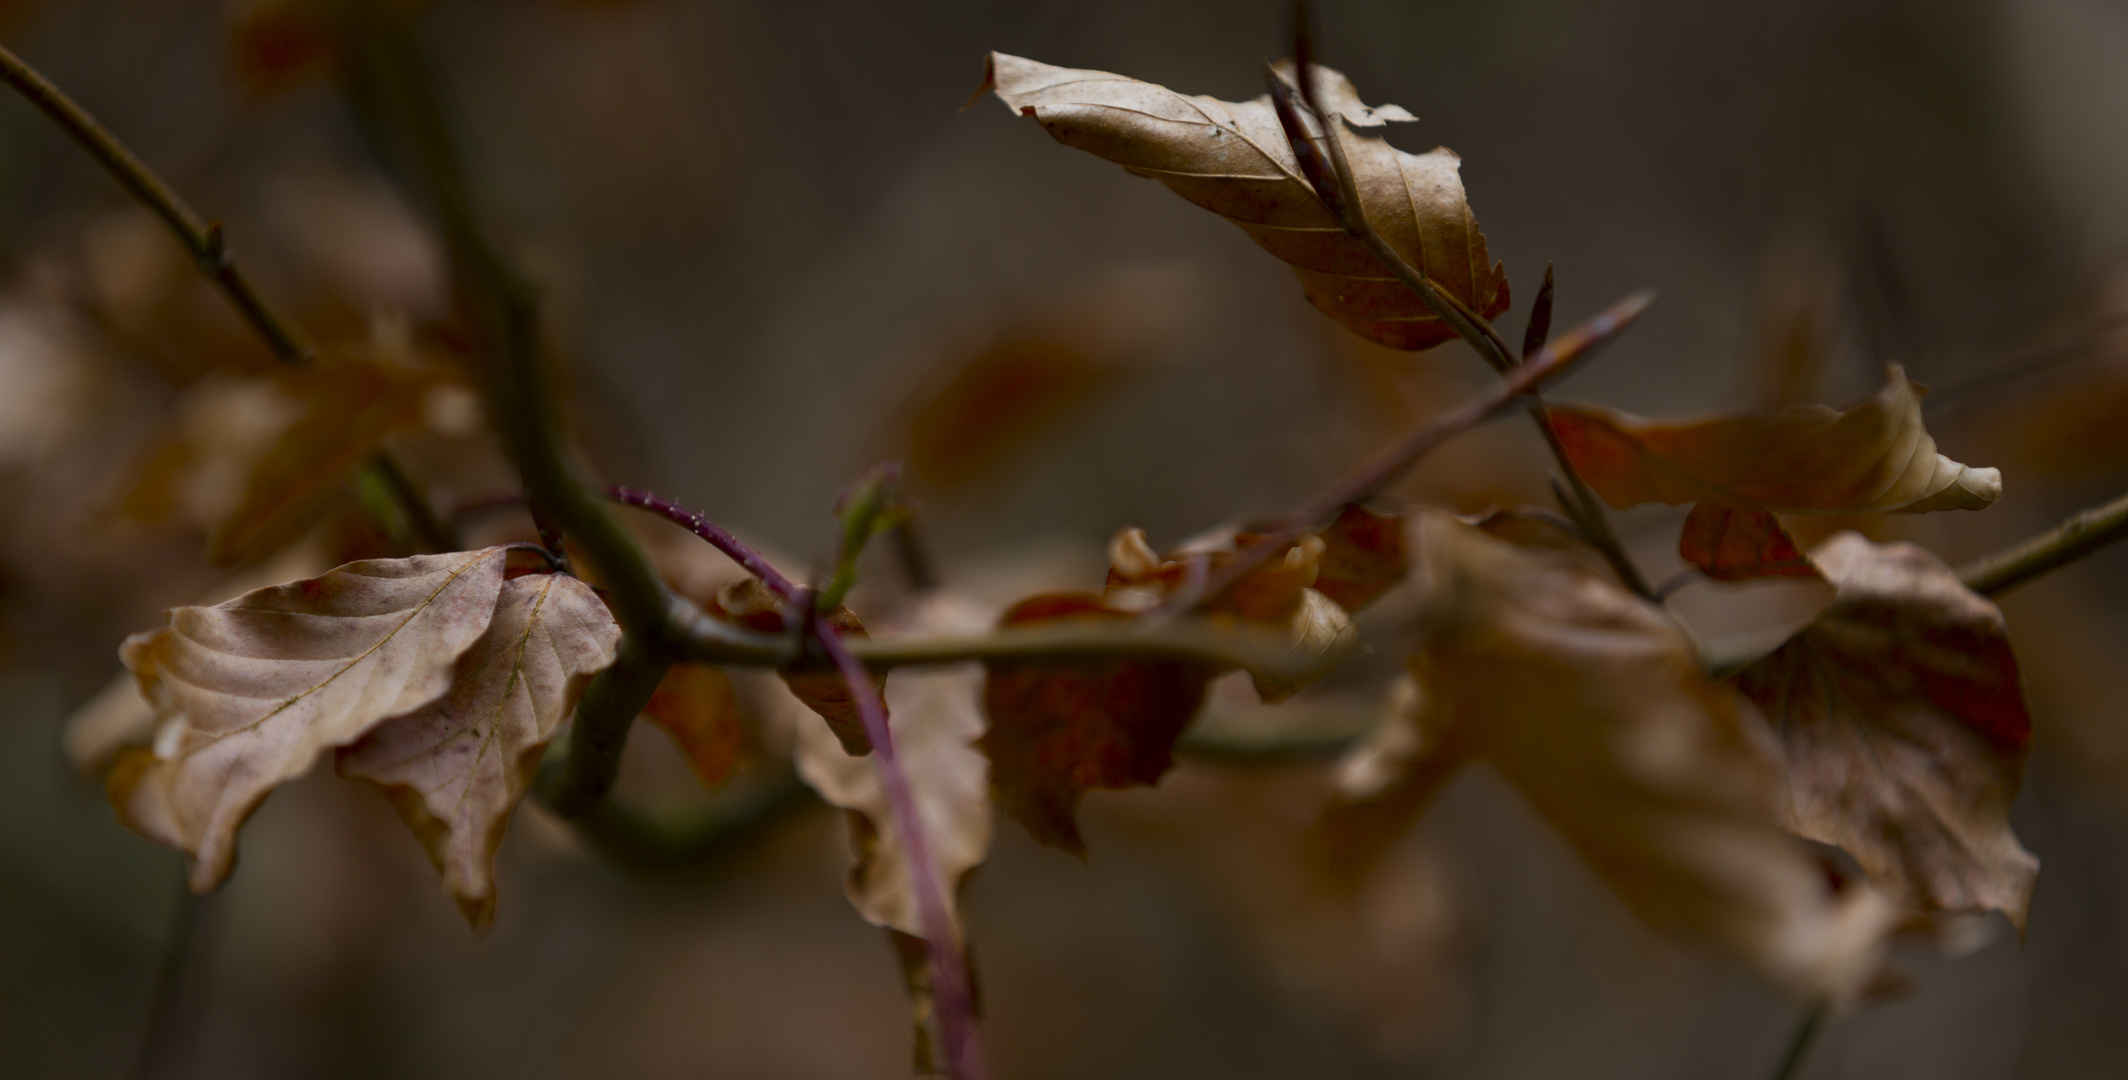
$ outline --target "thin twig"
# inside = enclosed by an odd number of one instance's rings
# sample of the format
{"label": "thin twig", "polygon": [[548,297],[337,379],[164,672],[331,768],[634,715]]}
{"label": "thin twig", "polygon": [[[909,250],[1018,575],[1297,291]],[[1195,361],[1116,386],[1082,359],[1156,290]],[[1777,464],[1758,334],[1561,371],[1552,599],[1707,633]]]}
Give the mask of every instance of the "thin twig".
{"label": "thin twig", "polygon": [[135,1068],[137,1080],[175,1080],[192,1072],[188,1067],[190,1035],[198,1020],[199,998],[212,949],[215,897],[193,893],[181,872],[178,878],[178,893]]}
{"label": "thin twig", "polygon": [[1993,597],[2041,575],[2088,556],[2106,546],[2128,536],[2128,495],[2104,505],[2077,513],[2052,530],[2009,549],[1978,559],[1958,569],[1960,578],[1973,591]]}
{"label": "thin twig", "polygon": [[1802,1064],[1815,1040],[1823,1029],[1827,1014],[1826,1006],[1821,1003],[1812,1006],[1805,1015],[1792,1037],[1781,1060],[1768,1080],[1791,1080],[1800,1075]]}
{"label": "thin twig", "polygon": [[1652,304],[1653,294],[1644,290],[1620,301],[1546,347],[1532,359],[1511,369],[1501,382],[1449,412],[1431,418],[1402,443],[1351,473],[1277,528],[1263,533],[1197,587],[1177,590],[1157,611],[1169,615],[1188,610],[1203,600],[1217,595],[1266,559],[1335,516],[1347,504],[1364,498],[1390,483],[1439,445],[1504,409],[1610,342]]}
{"label": "thin twig", "polygon": [[[1296,76],[1301,85],[1298,95],[1273,71],[1270,78],[1273,101],[1295,153],[1313,187],[1350,235],[1362,242],[1401,284],[1418,296],[1434,314],[1466,341],[1493,370],[1506,376],[1518,363],[1505,340],[1491,323],[1418,269],[1376,229],[1367,215],[1334,115],[1314,106],[1308,56],[1311,52],[1305,14],[1296,14]],[[1551,424],[1540,395],[1532,394],[1526,406],[1580,506],[1568,512],[1583,522],[1587,537],[1628,589],[1645,598],[1652,598],[1652,591],[1611,528],[1606,511],[1575,468]],[[1321,131],[1332,176],[1321,176],[1320,153],[1293,111],[1306,107]]]}
{"label": "thin twig", "polygon": [[648,491],[616,485],[607,489],[608,497],[620,504],[645,510],[690,530],[759,579],[778,597],[788,600],[797,596],[798,588],[756,552],[705,516]]}

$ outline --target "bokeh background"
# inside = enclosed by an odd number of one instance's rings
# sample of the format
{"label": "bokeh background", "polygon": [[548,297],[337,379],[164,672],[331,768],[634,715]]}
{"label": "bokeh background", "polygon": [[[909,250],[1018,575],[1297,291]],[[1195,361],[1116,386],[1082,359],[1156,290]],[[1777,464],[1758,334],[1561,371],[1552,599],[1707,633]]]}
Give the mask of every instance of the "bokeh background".
{"label": "bokeh background", "polygon": [[[990,48],[1235,99],[1260,92],[1262,59],[1284,54],[1285,5],[1266,1],[792,2],[441,0],[420,15],[421,37],[478,189],[545,286],[581,439],[607,476],[667,492],[806,564],[827,556],[834,493],[872,460],[906,460],[940,577],[978,592],[1094,583],[1112,530],[1139,524],[1161,545],[1237,515],[1276,511],[1487,376],[1460,344],[1413,356],[1366,347],[1310,310],[1288,272],[1215,217],[1050,138],[987,97],[961,112]],[[323,774],[279,791],[249,825],[235,879],[206,903],[180,906],[178,857],[127,834],[60,752],[61,721],[117,675],[116,643],[221,581],[182,515],[155,529],[111,511],[145,448],[222,373],[265,361],[164,235],[36,113],[0,104],[0,1070],[19,1077],[136,1076],[158,978],[178,970],[179,1042],[156,1050],[157,1076],[886,1078],[908,1074],[909,1033],[895,953],[842,899],[842,817],[803,801],[680,872],[623,872],[529,808],[504,849],[502,909],[491,934],[473,940],[383,801]],[[1927,415],[1948,454],[2005,469],[2007,496],[1989,513],[1833,524],[1921,540],[1955,561],[2003,545],[2128,484],[2128,11],[2115,0],[1832,0],[1715,5],[1668,0],[1322,1],[1322,60],[1423,118],[1398,144],[1458,150],[1473,206],[1516,291],[1512,336],[1547,263],[1557,268],[1562,323],[1644,285],[1663,299],[1628,337],[1559,392],[1656,414],[1858,397],[1895,361],[1936,389]],[[1296,883],[1326,764],[1190,758],[1157,790],[1090,796],[1084,864],[1003,827],[966,900],[999,1077],[1747,1078],[1769,1074],[1802,1008],[1638,925],[1506,787],[1482,772],[1462,779],[1354,905],[1329,910]],[[20,0],[0,6],[0,39],[67,88],[213,218],[270,295],[336,348],[451,319],[447,271],[422,219],[394,195],[344,103],[271,4],[237,0]],[[2045,866],[2027,941],[1998,926],[1966,956],[1903,955],[1915,992],[1834,1024],[1806,1077],[2085,1077],[2128,1073],[2128,679],[2128,552],[2109,553],[2007,599],[2039,722],[2039,745],[2014,823]],[[1461,440],[1400,490],[1464,507],[1544,498],[1545,460],[1525,425],[1498,425]],[[1692,586],[1676,605],[1709,638],[1756,633],[1809,612],[1793,589]],[[627,778],[639,799],[688,801],[669,746],[639,734]],[[1679,512],[1619,518],[1644,564],[1668,575]],[[461,499],[498,482],[476,465],[422,477]],[[1316,695],[1324,713],[1389,667],[1378,657]]]}

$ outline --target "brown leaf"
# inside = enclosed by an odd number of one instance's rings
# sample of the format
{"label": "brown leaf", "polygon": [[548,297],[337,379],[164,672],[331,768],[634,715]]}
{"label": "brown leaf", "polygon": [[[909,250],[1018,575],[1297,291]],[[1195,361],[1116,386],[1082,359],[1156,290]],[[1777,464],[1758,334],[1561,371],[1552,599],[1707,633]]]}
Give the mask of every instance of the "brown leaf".
{"label": "brown leaf", "polygon": [[[930,853],[951,904],[955,904],[956,887],[968,871],[986,859],[993,829],[989,785],[984,758],[974,745],[985,727],[977,707],[978,673],[972,670],[902,670],[889,682],[890,728],[897,759],[909,778]],[[801,723],[793,753],[799,774],[826,801],[847,811],[854,858],[845,886],[852,904],[869,922],[918,937],[923,937],[908,857],[899,837],[875,755],[851,757],[823,723]]]}
{"label": "brown leaf", "polygon": [[[1107,72],[1059,68],[1002,53],[991,53],[985,83],[1014,111],[1034,118],[1059,141],[1115,162],[1136,175],[1157,179],[1181,196],[1233,221],[1263,248],[1292,265],[1310,302],[1361,336],[1397,349],[1425,349],[1456,336],[1359,241],[1347,233],[1304,177],[1267,95],[1239,103],[1183,94]],[[1377,231],[1416,267],[1475,312],[1491,319],[1507,309],[1511,298],[1503,271],[1488,255],[1458,175],[1461,160],[1444,148],[1419,156],[1393,148],[1382,135],[1389,123],[1416,120],[1399,106],[1366,107],[1343,74],[1315,66],[1318,100],[1337,116],[1362,206]]]}
{"label": "brown leaf", "polygon": [[442,373],[383,364],[340,363],[281,369],[257,378],[209,378],[191,388],[179,415],[142,458],[120,506],[129,517],[154,524],[179,519],[207,530],[210,561],[223,566],[253,561],[290,542],[313,523],[351,470],[378,451],[388,433],[420,426],[428,392],[448,384]]}
{"label": "brown leaf", "polygon": [[1840,998],[1858,991],[1876,967],[1892,913],[1882,899],[1860,884],[1837,890],[1820,861],[1777,825],[1778,773],[1739,720],[1737,695],[1705,678],[1692,642],[1662,610],[1629,594],[1584,561],[1503,543],[1446,516],[1428,515],[1419,522],[1416,581],[1425,599],[1422,644],[1411,666],[1426,695],[1414,716],[1419,738],[1404,756],[1403,775],[1424,778],[1469,754],[1481,755],[1522,792],[1631,908],[1653,925],[1721,950],[1796,992]]}
{"label": "brown leaf", "polygon": [[1876,545],[1851,532],[1835,538],[1813,555],[1836,589],[1834,601],[1816,620],[1772,654],[1737,676],[1737,685],[1777,727],[1786,754],[1789,814],[1799,834],[1847,850],[1887,895],[1927,911],[1966,912],[2003,911],[2022,931],[2039,867],[2008,827],[2007,813],[2020,784],[2032,729],[2003,616],[1993,603],[1965,588],[1945,563],[1911,543]]}
{"label": "brown leaf", "polygon": [[753,738],[743,719],[730,676],[721,668],[680,662],[671,667],[643,710],[644,718],[668,733],[704,787],[716,788],[729,779],[748,754]]}
{"label": "brown leaf", "polygon": [[1313,588],[1346,611],[1358,613],[1403,580],[1409,568],[1405,544],[1405,525],[1401,516],[1378,514],[1358,503],[1348,504],[1320,535],[1326,546],[1319,558]]}
{"label": "brown leaf", "polygon": [[1701,501],[1788,513],[1918,512],[1983,508],[1998,499],[2002,484],[1998,470],[1965,466],[1940,454],[1923,424],[1919,403],[1926,389],[1911,381],[1893,364],[1882,392],[1844,412],[1821,405],[1800,405],[1771,416],[1739,414],[1682,422],[1650,421],[1591,405],[1552,406],[1550,419],[1575,468],[1609,504],[1621,508],[1654,501],[1674,505]]}
{"label": "brown leaf", "polygon": [[1377,726],[1340,759],[1336,774],[1337,795],[1316,826],[1318,854],[1327,869],[1340,879],[1354,882],[1368,875],[1397,839],[1412,826],[1445,787],[1479,752],[1468,730],[1452,723],[1445,710],[1427,707],[1433,702],[1417,679],[1408,674],[1391,683]]}
{"label": "brown leaf", "polygon": [[587,585],[561,574],[540,574],[506,580],[495,604],[494,615],[484,635],[458,658],[453,684],[446,694],[412,712],[386,720],[354,744],[338,751],[337,764],[341,775],[376,782],[416,834],[443,875],[445,888],[477,930],[491,921],[496,901],[492,862],[512,810],[529,785],[547,742],[594,673],[612,664],[621,632],[603,603]]}
{"label": "brown leaf", "polygon": [[[1026,827],[1037,841],[1083,856],[1086,846],[1075,822],[1076,805],[1087,790],[1152,785],[1173,764],[1173,744],[1201,707],[1213,670],[1185,660],[1132,660],[994,661],[987,663],[983,705],[990,727],[976,744],[990,761],[990,779],[1005,812]],[[1000,626],[1030,625],[1061,620],[1127,620],[1135,617],[1089,594],[1045,594],[1022,601],[1004,613]]]}
{"label": "brown leaf", "polygon": [[352,743],[384,719],[423,707],[451,688],[457,659],[488,629],[503,582],[505,548],[346,564],[320,577],[256,591],[219,606],[174,608],[168,628],[130,637],[120,654],[158,713],[154,748],[123,758],[106,783],[121,819],[141,834],[188,853],[194,889],[211,890],[225,878],[233,862],[235,831],[274,785],[304,774],[325,750]]}
{"label": "brown leaf", "polygon": [[1686,520],[1679,540],[1680,557],[1717,581],[1740,581],[1773,577],[1788,577],[1823,580],[1819,572],[1771,512],[1706,502],[1696,504]]}
{"label": "brown leaf", "polygon": [[[806,664],[779,672],[786,684],[807,707],[825,719],[849,755],[860,756],[870,752],[871,745],[849,687],[831,664]],[[756,578],[749,577],[720,589],[710,614],[725,617],[751,629],[772,633],[784,632],[786,604]],[[830,624],[845,637],[862,638],[868,636],[857,616],[846,608],[839,608],[830,616]],[[886,673],[875,675],[875,692],[885,695]]]}

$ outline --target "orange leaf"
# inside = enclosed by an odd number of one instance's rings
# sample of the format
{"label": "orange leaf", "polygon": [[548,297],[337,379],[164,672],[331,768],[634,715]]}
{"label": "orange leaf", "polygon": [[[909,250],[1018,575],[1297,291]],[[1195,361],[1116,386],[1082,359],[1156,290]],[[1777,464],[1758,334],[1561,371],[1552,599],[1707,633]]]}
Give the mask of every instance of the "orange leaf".
{"label": "orange leaf", "polygon": [[1772,416],[1739,414],[1676,422],[1650,421],[1597,406],[1555,405],[1549,418],[1574,467],[1609,504],[1621,508],[1652,502],[1676,505],[1701,501],[1787,513],[1921,512],[1983,508],[1999,498],[2002,480],[1997,469],[1968,467],[1939,454],[1922,421],[1920,403],[1925,390],[1893,365],[1879,394],[1843,412],[1821,405],[1795,406]]}
{"label": "orange leaf", "polygon": [[[1430,348],[1456,336],[1359,241],[1347,232],[1305,179],[1267,95],[1242,103],[1184,94],[1108,72],[1061,68],[992,52],[985,82],[1014,112],[1035,118],[1057,140],[1115,162],[1136,175],[1157,179],[1181,196],[1236,223],[1265,249],[1292,266],[1310,302],[1357,334],[1385,345],[1406,350]],[[1397,105],[1367,107],[1344,75],[1319,66],[1313,68],[1320,101],[1337,116],[1362,206],[1377,231],[1414,266],[1467,306],[1490,319],[1509,308],[1510,295],[1504,272],[1490,257],[1464,194],[1458,156],[1443,148],[1418,156],[1396,149],[1383,137],[1388,124],[1417,119]]]}
{"label": "orange leaf", "polygon": [[1822,579],[1822,575],[1797,546],[1774,514],[1764,510],[1746,509],[1704,502],[1695,505],[1685,522],[1679,544],[1680,556],[1716,581],[1739,581],[1772,577]]}
{"label": "orange leaf", "polygon": [[745,758],[752,738],[743,721],[730,676],[721,668],[680,662],[671,667],[643,710],[644,718],[668,733],[705,787],[716,788],[729,778]]}
{"label": "orange leaf", "polygon": [[[999,661],[987,662],[983,704],[991,726],[976,744],[991,762],[991,782],[1006,813],[1025,826],[1038,842],[1083,855],[1086,847],[1075,820],[1076,805],[1087,790],[1152,785],[1172,766],[1172,746],[1202,705],[1213,671],[1201,664],[1173,660]],[[1021,601],[1002,616],[1001,627],[1077,619],[1126,620],[1134,617],[1089,594],[1045,594]]]}

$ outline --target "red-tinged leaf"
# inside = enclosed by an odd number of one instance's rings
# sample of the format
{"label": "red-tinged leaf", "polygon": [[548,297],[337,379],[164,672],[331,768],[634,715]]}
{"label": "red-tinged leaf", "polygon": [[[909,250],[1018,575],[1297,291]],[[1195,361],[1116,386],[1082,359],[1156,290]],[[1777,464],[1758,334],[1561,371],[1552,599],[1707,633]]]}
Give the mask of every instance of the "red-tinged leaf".
{"label": "red-tinged leaf", "polygon": [[[1202,705],[1213,670],[1184,660],[1117,660],[988,662],[983,700],[990,727],[977,744],[991,763],[991,783],[1004,810],[1040,842],[1083,856],[1086,847],[1075,820],[1076,807],[1086,791],[1152,785],[1173,765],[1172,746]],[[1064,620],[1128,620],[1135,617],[1087,594],[1046,594],[1021,601],[1002,616],[1001,626],[1021,626]]]}
{"label": "red-tinged leaf", "polygon": [[2000,497],[2001,477],[1997,469],[1966,466],[1941,455],[1923,423],[1920,404],[1926,388],[1913,383],[1893,364],[1882,392],[1844,412],[1821,405],[1799,405],[1772,415],[1737,414],[1674,422],[1652,421],[1589,405],[1554,405],[1549,419],[1576,470],[1605,501],[1620,509],[1653,501],[1673,505],[1704,502],[1798,514],[1907,513],[1984,508]]}
{"label": "red-tinged leaf", "polygon": [[384,721],[336,757],[340,774],[379,785],[441,871],[445,887],[476,930],[489,924],[496,906],[493,862],[511,813],[530,784],[545,746],[594,673],[613,663],[621,630],[591,588],[562,574],[515,577],[503,584],[487,632],[459,658],[450,691],[423,707]]}
{"label": "red-tinged leaf", "polygon": [[1357,503],[1348,504],[1320,535],[1325,545],[1319,560],[1313,588],[1346,611],[1356,614],[1402,581],[1409,570],[1405,541],[1405,523],[1400,516],[1378,514]]}
{"label": "red-tinged leaf", "polygon": [[1785,749],[1789,813],[1797,833],[1848,851],[1886,894],[1924,911],[1963,912],[2002,911],[2023,928],[2039,864],[2019,843],[2007,822],[2031,739],[2031,723],[2003,617],[1993,603],[1967,589],[1941,560],[1912,544],[1876,545],[1853,533],[1837,536],[1813,556],[1837,591],[1830,607],[1777,651],[1741,673],[1735,682],[1775,725]]}
{"label": "red-tinged leaf", "polygon": [[[871,752],[871,746],[849,686],[832,666],[824,663],[799,666],[779,673],[796,697],[827,722],[848,753],[857,757]],[[770,633],[784,632],[787,605],[756,579],[748,578],[719,590],[712,614],[727,618],[749,628]],[[868,636],[857,616],[846,608],[838,608],[830,617],[830,624],[845,637],[862,638]],[[886,672],[875,676],[875,690],[884,696],[887,680]]]}
{"label": "red-tinged leaf", "polygon": [[218,606],[173,609],[168,628],[130,637],[120,653],[158,714],[153,748],[122,762],[106,783],[122,821],[144,835],[184,851],[191,857],[191,885],[202,892],[218,886],[234,863],[236,830],[274,786],[307,772],[325,750],[355,742],[383,720],[425,706],[452,688],[456,662],[488,629],[503,582],[505,548],[349,564],[314,579],[258,590]]}
{"label": "red-tinged leaf", "polygon": [[643,710],[643,716],[670,736],[704,786],[712,789],[722,785],[745,760],[754,740],[743,718],[730,676],[720,668],[696,664],[673,664]]}
{"label": "red-tinged leaf", "polygon": [[[1184,94],[1108,72],[1060,68],[995,52],[990,57],[985,82],[1013,112],[1034,118],[1058,141],[1115,162],[1136,175],[1157,179],[1181,196],[1224,217],[1294,269],[1311,303],[1362,337],[1399,349],[1425,349],[1452,339],[1456,334],[1361,243],[1347,232],[1304,175],[1268,94],[1242,103]],[[1490,257],[1464,193],[1458,156],[1443,148],[1415,156],[1392,147],[1384,136],[1388,124],[1417,119],[1397,105],[1367,107],[1344,75],[1315,64],[1312,74],[1318,102],[1336,117],[1361,204],[1372,225],[1405,259],[1469,308],[1490,319],[1507,309],[1511,298],[1504,272]]]}
{"label": "red-tinged leaf", "polygon": [[1681,557],[1716,581],[1736,581],[1782,577],[1822,580],[1822,575],[1784,529],[1776,516],[1768,511],[1704,502],[1695,505],[1685,522],[1678,545]]}

